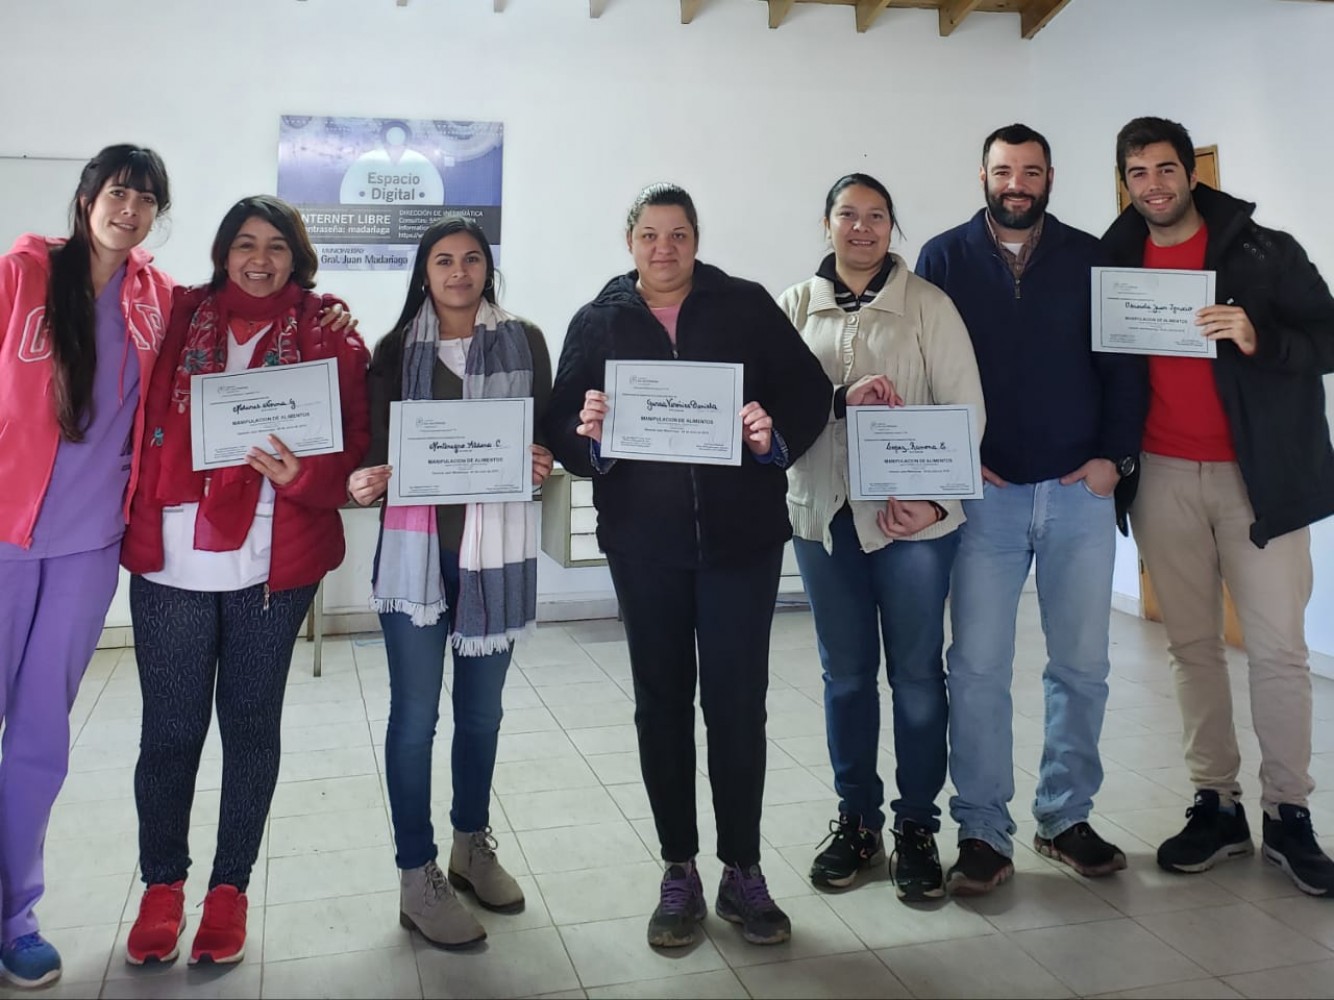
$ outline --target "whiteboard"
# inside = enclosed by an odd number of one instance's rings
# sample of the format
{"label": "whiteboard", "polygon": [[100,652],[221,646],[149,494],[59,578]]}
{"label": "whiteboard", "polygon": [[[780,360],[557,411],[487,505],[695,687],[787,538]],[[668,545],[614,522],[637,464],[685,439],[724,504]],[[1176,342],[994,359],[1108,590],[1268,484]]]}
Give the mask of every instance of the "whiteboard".
{"label": "whiteboard", "polygon": [[68,236],[70,228],[69,212],[85,159],[0,156],[0,252],[7,252],[19,235],[29,232],[50,236]]}

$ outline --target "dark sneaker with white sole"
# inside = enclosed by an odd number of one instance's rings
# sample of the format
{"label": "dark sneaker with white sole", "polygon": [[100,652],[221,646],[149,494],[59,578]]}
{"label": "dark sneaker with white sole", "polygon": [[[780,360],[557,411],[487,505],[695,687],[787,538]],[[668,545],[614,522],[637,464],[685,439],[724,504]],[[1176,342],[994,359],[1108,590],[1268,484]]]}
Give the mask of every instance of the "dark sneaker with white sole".
{"label": "dark sneaker with white sole", "polygon": [[741,925],[742,938],[753,944],[765,945],[783,943],[791,938],[791,921],[771,898],[759,864],[744,869],[729,865],[724,868],[714,911],[723,919]]}
{"label": "dark sneaker with white sole", "polygon": [[693,943],[697,926],[707,916],[707,907],[699,874],[693,861],[682,864],[669,864],[663,875],[660,887],[660,900],[650,919],[646,936],[650,946],[662,948],[684,947]]}
{"label": "dark sneaker with white sole", "polygon": [[906,902],[919,902],[942,898],[945,894],[945,883],[936,843],[932,831],[910,820],[903,820],[900,830],[894,831],[895,849],[890,861],[890,875],[895,885],[898,898]]}
{"label": "dark sneaker with white sole", "polygon": [[811,867],[810,879],[817,887],[840,889],[850,887],[860,874],[882,864],[885,858],[881,831],[863,828],[860,817],[841,814],[837,821],[830,821],[830,832]]}
{"label": "dark sneaker with white sole", "polygon": [[1119,848],[1100,837],[1087,822],[1079,822],[1053,838],[1034,837],[1034,849],[1041,855],[1066,864],[1085,877],[1100,877],[1125,869],[1127,865],[1126,855]]}
{"label": "dark sneaker with white sole", "polygon": [[1279,804],[1280,819],[1274,820],[1266,813],[1263,820],[1263,855],[1266,860],[1282,869],[1302,892],[1315,896],[1326,896],[1334,894],[1334,862],[1321,848],[1316,838],[1309,812],[1306,808],[1290,804]]}
{"label": "dark sneaker with white sole", "polygon": [[987,893],[1013,876],[1015,870],[1012,859],[1001,854],[990,845],[979,839],[965,839],[959,842],[959,858],[949,871],[947,881],[949,892],[961,896],[979,896]]}
{"label": "dark sneaker with white sole", "polygon": [[1240,802],[1235,803],[1233,812],[1222,809],[1218,791],[1201,789],[1196,791],[1194,803],[1186,812],[1188,822],[1181,832],[1162,843],[1157,850],[1157,863],[1164,870],[1181,873],[1198,873],[1206,871],[1221,862],[1253,854],[1254,850],[1244,809]]}

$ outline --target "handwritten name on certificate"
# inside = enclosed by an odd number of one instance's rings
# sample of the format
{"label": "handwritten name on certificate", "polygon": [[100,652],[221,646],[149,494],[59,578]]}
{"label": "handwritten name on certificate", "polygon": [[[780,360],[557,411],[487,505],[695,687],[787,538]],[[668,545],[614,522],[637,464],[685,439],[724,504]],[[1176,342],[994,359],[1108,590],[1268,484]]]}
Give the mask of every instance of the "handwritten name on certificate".
{"label": "handwritten name on certificate", "polygon": [[600,455],[605,458],[736,466],[741,464],[742,446],[740,412],[742,407],[744,365],[727,363],[607,360],[604,381],[609,411],[604,421]]}
{"label": "handwritten name on certificate", "polygon": [[531,398],[403,401],[390,404],[388,459],[393,468],[386,500],[389,505],[449,504],[527,501],[531,499],[533,402]]}
{"label": "handwritten name on certificate", "polygon": [[892,497],[902,500],[980,499],[983,495],[976,411],[971,405],[943,405],[935,406],[851,406],[847,408],[850,500],[882,500]]}
{"label": "handwritten name on certificate", "polygon": [[247,452],[252,448],[274,451],[266,435],[276,435],[298,457],[342,452],[343,428],[336,358],[315,361],[191,376],[191,400],[192,467],[196,471],[244,465]]}
{"label": "handwritten name on certificate", "polygon": [[1215,303],[1216,272],[1137,268],[1131,269],[1094,267],[1092,272],[1092,346],[1095,351],[1105,352],[1212,358],[1217,356],[1217,342],[1205,338],[1194,322],[1197,310]]}

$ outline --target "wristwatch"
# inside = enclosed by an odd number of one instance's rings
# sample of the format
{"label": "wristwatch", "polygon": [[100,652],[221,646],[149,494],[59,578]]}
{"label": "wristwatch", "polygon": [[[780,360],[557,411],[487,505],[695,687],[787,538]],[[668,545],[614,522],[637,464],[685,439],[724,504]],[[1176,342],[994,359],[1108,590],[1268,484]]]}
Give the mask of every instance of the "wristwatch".
{"label": "wristwatch", "polygon": [[1133,474],[1137,467],[1137,459],[1133,456],[1126,456],[1119,458],[1109,458],[1113,462],[1119,475],[1123,479]]}

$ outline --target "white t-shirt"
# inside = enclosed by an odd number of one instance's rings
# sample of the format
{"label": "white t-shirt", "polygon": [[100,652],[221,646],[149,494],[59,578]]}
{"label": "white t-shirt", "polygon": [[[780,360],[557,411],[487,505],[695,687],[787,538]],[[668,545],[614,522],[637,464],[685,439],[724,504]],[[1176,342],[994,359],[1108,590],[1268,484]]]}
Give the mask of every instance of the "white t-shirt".
{"label": "white t-shirt", "polygon": [[463,338],[439,339],[438,356],[441,362],[451,371],[462,379],[465,375],[467,354],[473,338],[471,336]]}
{"label": "white t-shirt", "polygon": [[[144,578],[157,584],[201,592],[227,592],[241,590],[267,581],[270,572],[275,491],[268,479],[264,477],[253,521],[246,538],[237,550],[222,552],[203,551],[193,548],[198,504],[190,503],[163,508],[164,565],[161,571],[144,574]],[[268,328],[256,332],[247,343],[241,344],[229,330],[225,372],[245,371],[250,365],[254,351]]]}

